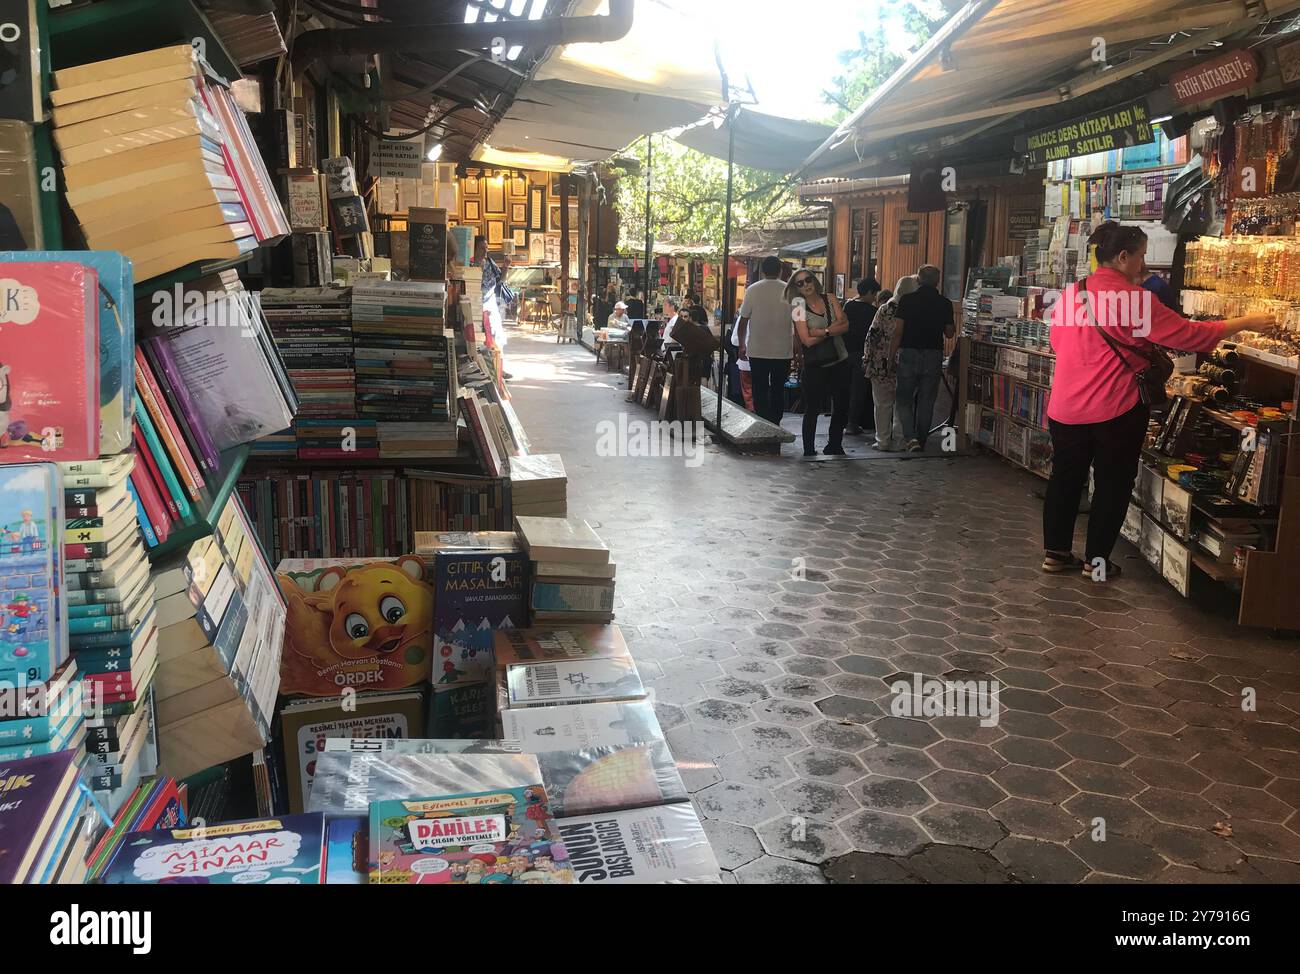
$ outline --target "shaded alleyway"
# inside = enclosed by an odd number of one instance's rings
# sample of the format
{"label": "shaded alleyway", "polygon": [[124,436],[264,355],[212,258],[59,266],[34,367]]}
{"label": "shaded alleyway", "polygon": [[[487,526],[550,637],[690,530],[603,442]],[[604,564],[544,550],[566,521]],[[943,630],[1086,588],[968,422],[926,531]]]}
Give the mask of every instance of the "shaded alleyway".
{"label": "shaded alleyway", "polygon": [[[570,513],[587,517],[611,546],[618,569],[616,610],[720,862],[738,882],[873,881],[1104,881],[1108,880],[1300,882],[1300,642],[1271,640],[1185,602],[1121,542],[1122,580],[1107,586],[1039,573],[1040,481],[991,457],[923,458],[806,463],[786,457],[746,458],[711,447],[697,468],[680,458],[598,457],[596,424],[627,409],[630,419],[651,419],[649,412],[623,402],[623,384],[580,347],[515,333],[507,353],[515,404],[538,452],[560,452],[568,469]],[[998,725],[982,728],[978,717],[890,717],[890,682],[916,674],[945,679],[997,680],[1002,686]],[[1242,711],[1242,688],[1256,689],[1258,710]]]}

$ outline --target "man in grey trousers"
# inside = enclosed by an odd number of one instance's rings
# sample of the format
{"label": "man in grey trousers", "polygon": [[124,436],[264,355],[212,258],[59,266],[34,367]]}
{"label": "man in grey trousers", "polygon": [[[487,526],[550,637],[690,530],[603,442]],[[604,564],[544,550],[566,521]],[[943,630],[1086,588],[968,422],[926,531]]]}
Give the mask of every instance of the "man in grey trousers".
{"label": "man in grey trousers", "polygon": [[933,265],[925,265],[918,270],[919,288],[899,301],[897,313],[902,325],[896,329],[890,356],[898,361],[897,408],[908,452],[923,452],[930,427],[942,370],[944,340],[955,335],[955,322],[952,302],[939,291],[941,271]]}

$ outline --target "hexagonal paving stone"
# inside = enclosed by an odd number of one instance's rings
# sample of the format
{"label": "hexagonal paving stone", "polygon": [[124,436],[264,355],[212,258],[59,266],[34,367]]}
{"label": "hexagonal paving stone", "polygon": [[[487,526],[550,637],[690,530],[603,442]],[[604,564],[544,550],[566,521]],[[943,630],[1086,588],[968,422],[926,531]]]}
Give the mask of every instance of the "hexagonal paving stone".
{"label": "hexagonal paving stone", "polygon": [[789,814],[808,816],[827,821],[836,821],[856,811],[861,807],[852,794],[845,786],[812,779],[800,779],[774,789],[773,793],[783,809]]}
{"label": "hexagonal paving stone", "polygon": [[851,852],[828,863],[822,869],[830,883],[851,885],[880,884],[896,885],[909,884],[921,884],[925,882],[904,865],[905,861],[887,855],[856,852]]}
{"label": "hexagonal paving stone", "polygon": [[898,856],[905,856],[918,850],[931,839],[912,818],[870,810],[864,810],[850,816],[839,823],[841,830],[856,850]]}
{"label": "hexagonal paving stone", "polygon": [[804,730],[808,739],[815,744],[843,751],[856,752],[876,742],[875,736],[867,727],[849,722],[827,721],[820,722]]}
{"label": "hexagonal paving stone", "polygon": [[1251,787],[1263,787],[1271,781],[1273,776],[1263,769],[1255,765],[1241,755],[1226,751],[1207,751],[1198,755],[1189,762],[1191,766],[1212,780],[1215,781]]}
{"label": "hexagonal paving stone", "polygon": [[850,720],[856,723],[867,724],[883,713],[878,705],[870,701],[842,695],[835,695],[815,701],[816,709],[829,718]]}
{"label": "hexagonal paving stone", "polygon": [[834,661],[811,656],[797,655],[781,661],[781,667],[786,673],[798,676],[817,678],[824,678],[842,673]]}
{"label": "hexagonal paving stone", "polygon": [[942,768],[987,775],[991,774],[1008,763],[1006,759],[988,746],[966,742],[943,740],[927,748],[926,753]]}
{"label": "hexagonal paving stone", "polygon": [[1127,764],[1126,769],[1150,785],[1195,794],[1202,792],[1211,783],[1208,779],[1194,769],[1182,763],[1145,757],[1139,757]]}
{"label": "hexagonal paving stone", "polygon": [[849,673],[873,677],[882,677],[895,671],[896,667],[886,659],[867,655],[847,655],[836,659],[835,663],[843,670]]}
{"label": "hexagonal paving stone", "polygon": [[1057,769],[1070,762],[1070,755],[1051,742],[1037,739],[1018,737],[1007,737],[993,745],[993,749],[1009,763],[1049,769]]}
{"label": "hexagonal paving stone", "polygon": [[1300,835],[1295,832],[1274,823],[1256,822],[1245,820],[1235,820],[1231,823],[1234,833],[1229,839],[1230,843],[1249,856],[1256,856],[1286,860],[1292,863],[1300,862]]}
{"label": "hexagonal paving stone", "polygon": [[1195,866],[1200,869],[1221,872],[1230,871],[1242,862],[1242,854],[1224,838],[1211,831],[1170,826],[1163,826],[1156,830],[1150,841],[1153,849],[1174,863]]}
{"label": "hexagonal paving stone", "polygon": [[1046,692],[1013,688],[1007,688],[1000,693],[1000,704],[1004,709],[1012,711],[1023,711],[1042,714],[1050,714],[1062,707],[1062,703]]}
{"label": "hexagonal paving stone", "polygon": [[674,757],[679,763],[683,761],[701,761],[710,762],[721,756],[738,750],[740,746],[734,734],[728,729],[700,726],[688,723],[674,728],[665,733],[665,738]]}
{"label": "hexagonal paving stone", "polygon": [[919,748],[923,748],[940,740],[940,735],[925,720],[887,716],[873,722],[870,726],[873,733],[883,742]]}
{"label": "hexagonal paving stone", "polygon": [[1061,775],[1084,791],[1124,798],[1131,798],[1145,790],[1148,785],[1131,773],[1121,768],[1089,761],[1075,760],[1059,769]]}
{"label": "hexagonal paving stone", "polygon": [[1097,871],[1129,879],[1148,880],[1154,879],[1165,867],[1165,861],[1138,841],[1114,834],[1108,835],[1105,841],[1094,841],[1086,834],[1072,840],[1067,846],[1080,859]]}
{"label": "hexagonal paving stone", "polygon": [[1005,884],[1013,881],[1007,869],[987,852],[955,845],[937,844],[928,846],[901,861],[913,876],[925,883],[953,885],[972,885]]}
{"label": "hexagonal paving stone", "polygon": [[734,870],[758,858],[764,854],[763,846],[752,828],[714,819],[702,819],[701,824],[708,838],[710,845],[719,864],[725,870]]}
{"label": "hexagonal paving stone", "polygon": [[1151,788],[1136,797],[1134,801],[1158,820],[1167,824],[1209,829],[1217,822],[1223,820],[1224,814],[1202,798],[1167,789]]}
{"label": "hexagonal paving stone", "polygon": [[662,730],[667,731],[688,721],[685,711],[680,707],[660,700],[654,699],[653,708]]}
{"label": "hexagonal paving stone", "polygon": [[[730,676],[738,680],[750,683],[761,683],[765,681],[782,675],[782,667],[774,661],[753,657],[743,656],[729,659],[722,662],[722,668]],[[768,695],[764,688],[764,700]]]}
{"label": "hexagonal paving stone", "polygon": [[1229,816],[1260,821],[1282,823],[1287,821],[1295,811],[1289,805],[1263,790],[1215,782],[1200,795],[1208,802]]}
{"label": "hexagonal paving stone", "polygon": [[921,780],[922,786],[939,801],[985,809],[989,808],[1006,798],[1007,794],[987,777],[957,771],[941,770]]}
{"label": "hexagonal paving stone", "polygon": [[809,863],[799,862],[769,855],[765,855],[735,870],[734,875],[739,883],[770,885],[807,884],[822,885],[827,881],[818,867]]}
{"label": "hexagonal paving stone", "polygon": [[946,804],[936,804],[916,815],[916,819],[936,842],[965,846],[977,849],[990,849],[1006,836],[1006,831],[988,812],[966,806]]}
{"label": "hexagonal paving stone", "polygon": [[766,685],[773,696],[790,699],[805,700],[815,700],[828,695],[828,690],[824,683],[816,679],[794,675],[787,675],[770,681]]}
{"label": "hexagonal paving stone", "polygon": [[859,756],[862,762],[871,772],[890,777],[917,779],[924,777],[937,769],[937,765],[921,750],[892,744],[879,744],[862,752]]}
{"label": "hexagonal paving stone", "polygon": [[1013,877],[1023,882],[1034,883],[1078,883],[1088,874],[1089,868],[1076,855],[1063,845],[1014,836],[1010,836],[995,846],[992,851],[995,858],[1006,866]]}
{"label": "hexagonal paving stone", "polygon": [[888,692],[888,687],[878,678],[849,673],[841,673],[828,677],[824,682],[834,693],[865,700],[877,700]]}
{"label": "hexagonal paving stone", "polygon": [[1122,835],[1146,842],[1163,825],[1129,799],[1090,793],[1081,793],[1063,803],[1063,808],[1080,821],[1090,835],[1100,819],[1107,835],[1113,834]]}
{"label": "hexagonal paving stone", "polygon": [[694,796],[695,805],[705,817],[720,819],[741,825],[756,826],[781,812],[775,800],[767,790],[737,783],[724,781],[705,788]]}
{"label": "hexagonal paving stone", "polygon": [[709,681],[705,685],[706,689],[715,697],[741,704],[755,703],[769,698],[770,694],[762,684],[729,676]]}
{"label": "hexagonal paving stone", "polygon": [[750,708],[756,720],[782,724],[793,727],[803,726],[820,718],[819,711],[809,703],[780,699],[770,699],[753,705]]}
{"label": "hexagonal paving stone", "polygon": [[862,765],[852,754],[814,747],[786,757],[793,767],[802,777],[834,782],[838,784],[847,784],[867,774]]}
{"label": "hexagonal paving stone", "polygon": [[1077,759],[1118,765],[1122,765],[1132,757],[1132,752],[1116,740],[1092,734],[1088,734],[1076,731],[1070,731],[1055,740],[1055,744]]}
{"label": "hexagonal paving stone", "polygon": [[802,816],[794,816],[788,819],[775,819],[758,828],[758,833],[763,845],[769,854],[787,859],[819,864],[835,856],[842,855],[851,849],[844,835],[831,823],[819,821]]}
{"label": "hexagonal paving stone", "polygon": [[1057,772],[1052,770],[1019,765],[1008,765],[993,774],[992,778],[1010,795],[1031,800],[1058,803],[1075,794],[1078,790],[1075,786],[1068,782]]}
{"label": "hexagonal paving stone", "polygon": [[777,724],[753,723],[737,729],[735,734],[742,751],[767,756],[783,756],[806,748],[809,744],[801,731],[791,727]]}
{"label": "hexagonal paving stone", "polygon": [[852,786],[863,807],[903,815],[911,815],[934,803],[932,796],[917,782],[905,779],[891,778],[873,774]]}
{"label": "hexagonal paving stone", "polygon": [[1012,797],[992,807],[989,813],[1004,825],[1011,834],[1031,838],[1063,842],[1067,841],[1084,829],[1086,825],[1057,805]]}
{"label": "hexagonal paving stone", "polygon": [[733,781],[770,789],[794,779],[796,775],[779,753],[741,750],[731,754],[723,756],[716,761],[716,765],[727,781]]}
{"label": "hexagonal paving stone", "polygon": [[685,709],[692,723],[697,726],[724,728],[734,728],[754,721],[754,717],[749,707],[743,704],[714,698],[704,700],[688,705]]}

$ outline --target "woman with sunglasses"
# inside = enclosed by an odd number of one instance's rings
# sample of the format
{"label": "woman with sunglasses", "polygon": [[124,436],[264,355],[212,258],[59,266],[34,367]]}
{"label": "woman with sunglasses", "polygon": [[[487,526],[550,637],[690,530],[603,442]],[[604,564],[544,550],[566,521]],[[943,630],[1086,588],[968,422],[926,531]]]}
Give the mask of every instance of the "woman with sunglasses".
{"label": "woman with sunglasses", "polygon": [[[851,365],[842,339],[836,338],[849,330],[849,321],[836,299],[824,292],[818,279],[804,269],[794,273],[785,292],[785,300],[792,304],[792,316],[797,336],[804,349],[804,362],[801,374],[801,386],[804,409],[802,425],[804,457],[816,456],[815,441],[818,420],[830,398],[833,408],[827,443],[823,451],[827,455],[843,455],[842,438],[848,419],[851,378]],[[822,352],[810,356],[812,349],[829,342],[836,346],[833,354]],[[826,364],[809,363],[810,358],[824,360]]]}
{"label": "woman with sunglasses", "polygon": [[[1192,321],[1165,306],[1140,286],[1148,275],[1145,262],[1147,238],[1142,229],[1107,221],[1096,229],[1087,243],[1096,248],[1097,272],[1066,288],[1052,311],[1049,334],[1056,360],[1047,413],[1053,449],[1052,473],[1044,503],[1044,572],[1080,571],[1091,580],[1105,581],[1117,578],[1120,569],[1109,560],[1126,515],[1148,426],[1148,407],[1140,395],[1137,376],[1152,364],[1146,350],[1152,344],[1185,351],[1209,352],[1223,340],[1244,329],[1264,330],[1276,324],[1272,315],[1253,315],[1221,321]],[[1075,521],[1091,468],[1095,482],[1083,562],[1072,554]]]}

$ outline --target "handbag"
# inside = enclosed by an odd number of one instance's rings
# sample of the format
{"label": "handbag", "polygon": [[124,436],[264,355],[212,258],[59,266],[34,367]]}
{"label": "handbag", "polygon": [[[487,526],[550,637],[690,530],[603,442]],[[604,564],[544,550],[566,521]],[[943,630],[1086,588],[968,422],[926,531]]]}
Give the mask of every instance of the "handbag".
{"label": "handbag", "polygon": [[[1145,360],[1147,367],[1133,371],[1138,387],[1140,401],[1149,407],[1163,405],[1167,400],[1166,383],[1174,371],[1173,361],[1165,352],[1153,345],[1142,346],[1127,346]],[[1084,300],[1091,323],[1097,327],[1104,340],[1126,368],[1133,369],[1132,365],[1121,351],[1118,345],[1098,323],[1092,310],[1091,303]],[[1079,291],[1087,292],[1087,278],[1079,282]]]}
{"label": "handbag", "polygon": [[[835,335],[828,341],[823,341],[811,346],[806,346],[803,351],[804,365],[809,366],[827,368],[838,364],[848,358],[848,351],[841,335]],[[828,322],[832,316],[830,295],[823,295]]]}

